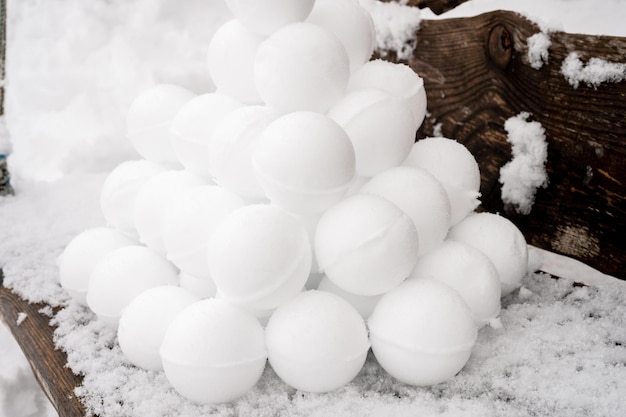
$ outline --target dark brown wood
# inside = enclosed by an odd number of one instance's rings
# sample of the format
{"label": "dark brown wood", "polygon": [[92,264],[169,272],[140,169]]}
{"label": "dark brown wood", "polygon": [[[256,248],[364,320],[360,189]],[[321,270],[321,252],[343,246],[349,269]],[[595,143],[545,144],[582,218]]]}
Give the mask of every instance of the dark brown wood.
{"label": "dark brown wood", "polygon": [[[469,0],[407,0],[406,4],[410,6],[417,7],[421,9],[425,8],[429,8],[435,14],[439,15],[456,7],[461,4],[466,2]],[[382,0],[383,2],[396,1],[398,0]]]}
{"label": "dark brown wood", "polygon": [[[506,214],[521,228],[530,244],[578,259],[606,273],[626,279],[626,247],[623,243],[626,229],[626,81],[600,84],[597,88],[582,83],[576,88],[572,87],[560,72],[562,63],[570,52],[577,52],[583,62],[595,57],[615,62],[626,62],[626,38],[572,34],[557,32],[550,33],[549,61],[537,70],[529,66],[527,39],[541,30],[535,24],[513,12],[498,11],[470,18],[422,21],[418,34],[414,56],[407,63],[424,78],[430,115],[418,133],[418,138],[433,135],[433,128],[440,123],[442,135],[463,142],[479,161],[482,177],[482,205],[485,210]],[[512,158],[503,122],[523,111],[528,112],[545,128],[549,153],[547,167],[550,182],[547,188],[538,190],[534,207],[529,215],[521,215],[502,204],[498,170]]]}
{"label": "dark brown wood", "polygon": [[[40,304],[30,304],[13,293],[2,285],[3,275],[0,268],[0,318],[8,327],[14,336],[28,361],[37,380],[46,395],[61,417],[82,417],[86,415],[85,409],[81,402],[73,395],[74,388],[81,384],[81,378],[73,374],[71,370],[66,366],[67,358],[63,352],[56,350],[53,341],[54,328],[49,325],[50,318],[39,312],[46,305]],[[21,314],[27,315],[22,320],[18,321]]]}

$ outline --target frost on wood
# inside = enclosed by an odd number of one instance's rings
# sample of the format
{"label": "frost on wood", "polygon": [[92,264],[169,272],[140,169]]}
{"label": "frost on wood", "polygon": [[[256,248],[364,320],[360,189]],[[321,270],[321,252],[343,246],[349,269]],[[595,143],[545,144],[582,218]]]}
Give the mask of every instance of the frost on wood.
{"label": "frost on wood", "polygon": [[617,83],[626,80],[626,64],[611,62],[598,58],[590,58],[586,65],[582,61],[578,53],[572,52],[564,60],[561,67],[561,72],[570,85],[576,88],[583,82],[589,86],[596,88],[601,84],[606,82]]}
{"label": "frost on wood", "polygon": [[377,0],[359,0],[359,2],[368,12],[372,17],[376,31],[376,38],[377,50],[383,57],[390,51],[395,52],[399,60],[407,59],[412,55],[415,45],[416,33],[419,27],[421,19],[419,9],[415,7],[411,7],[396,3],[383,3]]}
{"label": "frost on wood", "polygon": [[499,181],[502,185],[502,199],[505,205],[513,206],[520,214],[529,214],[532,208],[537,188],[541,187],[545,188],[549,184],[545,166],[547,159],[547,144],[544,129],[539,122],[530,122],[526,120],[531,116],[528,112],[524,112],[507,120],[504,127],[508,134],[507,140],[512,146],[512,159],[501,168]]}
{"label": "frost on wood", "polygon": [[543,64],[548,62],[549,54],[549,49],[552,44],[548,34],[544,32],[539,32],[527,38],[528,52],[527,57],[531,67],[537,70],[541,68]]}

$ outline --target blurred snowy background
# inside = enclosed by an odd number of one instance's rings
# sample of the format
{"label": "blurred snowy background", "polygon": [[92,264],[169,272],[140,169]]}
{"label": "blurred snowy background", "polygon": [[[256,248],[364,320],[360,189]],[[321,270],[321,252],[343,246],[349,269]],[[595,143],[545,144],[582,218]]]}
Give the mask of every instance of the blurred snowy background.
{"label": "blurred snowy background", "polygon": [[[13,150],[9,159],[9,165],[16,188],[35,180],[53,181],[74,172],[102,172],[110,170],[121,161],[138,157],[124,138],[124,119],[127,108],[138,92],[156,83],[169,82],[182,85],[198,93],[210,91],[213,87],[205,67],[206,46],[215,29],[230,16],[222,0],[8,0],[7,48],[5,113]],[[592,0],[472,0],[442,17],[469,16],[496,9],[517,10],[552,27],[571,32],[626,36],[626,0],[605,0],[600,4]],[[56,415],[39,389],[21,352],[4,326],[0,325],[0,417],[51,416]],[[421,18],[436,18],[431,12],[424,11]]]}

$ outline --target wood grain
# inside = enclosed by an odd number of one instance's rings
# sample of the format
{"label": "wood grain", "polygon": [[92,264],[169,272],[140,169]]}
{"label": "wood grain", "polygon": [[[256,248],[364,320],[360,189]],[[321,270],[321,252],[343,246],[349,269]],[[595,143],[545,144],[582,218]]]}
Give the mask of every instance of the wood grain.
{"label": "wood grain", "polygon": [[[469,0],[408,0],[405,4],[410,6],[417,7],[421,9],[425,8],[429,8],[435,14],[439,15],[456,7],[461,4],[466,2]],[[386,2],[396,1],[398,0],[380,0]]]}

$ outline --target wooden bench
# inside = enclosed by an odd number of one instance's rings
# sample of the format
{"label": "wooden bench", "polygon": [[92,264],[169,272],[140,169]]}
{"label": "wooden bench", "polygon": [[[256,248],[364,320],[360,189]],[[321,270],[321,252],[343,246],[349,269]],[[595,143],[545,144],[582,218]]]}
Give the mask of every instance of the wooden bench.
{"label": "wooden bench", "polygon": [[[626,58],[626,38],[582,35],[554,32],[550,33],[549,60],[539,69],[533,69],[527,62],[528,38],[541,30],[526,18],[511,12],[497,11],[470,18],[423,21],[416,36],[416,46],[414,56],[406,62],[424,78],[430,114],[417,134],[419,138],[434,135],[435,125],[439,126],[443,135],[464,143],[478,159],[482,174],[482,206],[485,210],[504,214],[517,224],[529,242],[535,246],[576,258],[604,272],[622,279],[626,278],[626,246],[621,243],[626,232],[626,168],[626,81],[592,87],[582,84],[575,89],[568,83],[560,72],[561,63],[570,52],[577,52],[584,63],[592,56],[618,62]],[[54,348],[49,318],[39,312],[43,305],[29,304],[2,286],[0,274],[0,316],[9,327],[25,354],[41,387],[62,417],[85,416],[85,407],[73,396],[73,389],[82,383],[66,366],[66,356]],[[538,191],[533,209],[529,215],[521,215],[503,206],[500,193],[499,170],[512,156],[503,122],[523,111],[529,112],[545,128],[549,149],[547,168],[550,185]],[[435,12],[441,12],[464,1],[410,1],[415,6],[430,6]],[[30,319],[17,325],[18,313],[26,313]]]}

